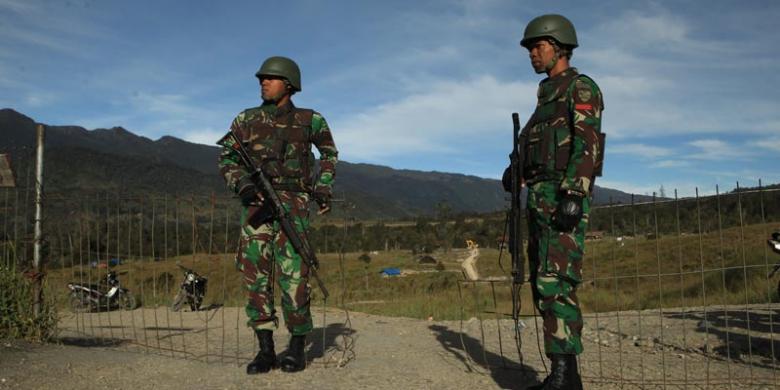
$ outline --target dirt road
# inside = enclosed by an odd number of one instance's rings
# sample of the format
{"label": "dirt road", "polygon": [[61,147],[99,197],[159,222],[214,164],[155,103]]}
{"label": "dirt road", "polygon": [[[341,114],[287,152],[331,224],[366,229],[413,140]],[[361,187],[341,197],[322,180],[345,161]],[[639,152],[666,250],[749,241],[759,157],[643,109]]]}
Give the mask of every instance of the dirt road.
{"label": "dirt road", "polygon": [[[308,347],[309,368],[302,373],[288,374],[279,371],[251,377],[244,374],[244,366],[253,356],[256,347],[251,332],[243,325],[243,310],[236,308],[214,308],[206,312],[172,313],[163,308],[63,316],[59,344],[37,345],[8,341],[0,345],[0,388],[85,389],[236,389],[270,387],[281,389],[333,389],[356,388],[385,389],[522,389],[546,376],[536,341],[536,330],[532,319],[527,319],[522,330],[522,363],[514,344],[512,320],[488,316],[463,321],[428,321],[350,313],[348,322],[344,311],[316,309],[316,328]],[[585,350],[579,361],[589,389],[629,388],[726,388],[729,377],[733,388],[774,389],[780,378],[774,358],[780,347],[771,331],[780,311],[763,307],[708,312],[706,322],[703,311],[676,312],[665,311],[609,313],[586,317]],[[283,351],[288,335],[283,329],[275,333],[278,353]],[[746,330],[746,318],[754,327]]]}

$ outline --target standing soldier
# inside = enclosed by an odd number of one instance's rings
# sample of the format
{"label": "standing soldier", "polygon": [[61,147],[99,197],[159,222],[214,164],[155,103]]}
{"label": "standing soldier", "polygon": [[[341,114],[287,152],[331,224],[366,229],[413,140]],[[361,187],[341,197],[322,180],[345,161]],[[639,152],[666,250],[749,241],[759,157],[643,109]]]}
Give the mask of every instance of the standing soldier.
{"label": "standing soldier", "polygon": [[[603,106],[601,93],[595,82],[569,65],[573,50],[578,44],[574,27],[568,19],[559,15],[543,15],[532,20],[526,27],[521,45],[528,50],[531,64],[536,73],[546,73],[548,77],[541,81],[537,92],[538,100],[535,111],[521,132],[525,135],[524,153],[523,180],[528,189],[527,201],[529,230],[528,253],[531,285],[534,301],[543,316],[545,351],[552,362],[550,374],[537,389],[582,389],[582,383],[577,368],[576,356],[582,352],[581,332],[583,327],[583,320],[576,293],[577,286],[581,283],[585,232],[587,228],[594,178],[600,175],[603,152],[603,138],[600,128]],[[508,167],[502,180],[506,191],[511,191],[511,175]]]}
{"label": "standing soldier", "polygon": [[[284,372],[293,372],[305,369],[305,337],[313,328],[310,307],[309,267],[304,263],[274,219],[238,154],[230,146],[230,133],[217,143],[223,147],[218,164],[230,190],[237,194],[243,206],[240,241],[236,263],[243,276],[249,300],[246,309],[249,326],[253,328],[259,341],[259,352],[247,368],[247,374],[265,373],[280,365]],[[309,202],[312,198],[319,206],[318,215],[330,211],[330,202],[337,158],[337,150],[325,119],[317,111],[294,107],[290,97],[301,90],[300,70],[295,62],[286,57],[269,57],[255,74],[260,84],[263,102],[261,106],[244,110],[233,121],[229,130],[244,144],[250,155],[270,180],[298,230],[304,238],[309,225]],[[291,336],[286,356],[278,363],[274,349],[273,332],[278,326],[273,300],[273,290],[276,278],[281,289],[284,320]],[[320,153],[320,173],[313,179],[314,159],[311,150],[312,143]]]}

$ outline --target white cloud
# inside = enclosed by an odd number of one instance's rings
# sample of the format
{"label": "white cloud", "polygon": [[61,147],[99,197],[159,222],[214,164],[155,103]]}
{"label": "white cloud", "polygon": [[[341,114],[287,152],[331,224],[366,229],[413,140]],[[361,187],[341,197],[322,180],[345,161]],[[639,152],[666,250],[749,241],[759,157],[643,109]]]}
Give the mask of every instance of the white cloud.
{"label": "white cloud", "polygon": [[333,127],[338,129],[337,141],[346,158],[372,161],[391,156],[399,156],[422,152],[456,152],[446,146],[454,141],[471,138],[475,139],[499,131],[506,131],[509,113],[520,110],[529,112],[535,104],[536,84],[517,82],[500,82],[492,76],[485,75],[462,82],[446,81],[431,82],[427,91],[400,99],[351,116],[333,120]]}
{"label": "white cloud", "polygon": [[131,102],[136,105],[142,110],[160,113],[165,113],[175,117],[183,116],[194,112],[192,105],[187,102],[187,96],[178,94],[155,94],[144,92],[137,92],[131,97]]}
{"label": "white cloud", "polygon": [[658,194],[662,185],[667,197],[673,197],[676,189],[679,197],[689,197],[694,196],[698,187],[700,196],[711,192],[714,193],[714,186],[700,180],[695,181],[691,180],[664,180],[663,182],[649,183],[645,180],[640,184],[633,182],[606,180],[597,179],[596,184],[601,187],[616,189],[628,193],[642,195],[651,195],[654,193]]}
{"label": "white cloud", "polygon": [[685,22],[682,18],[663,12],[655,12],[651,14],[630,11],[601,25],[598,31],[611,37],[613,41],[619,41],[626,45],[649,46],[656,46],[662,44],[678,44],[684,42],[688,39],[688,29]]}
{"label": "white cloud", "polygon": [[765,139],[752,141],[747,144],[748,147],[753,148],[765,149],[771,151],[776,152],[780,152],[780,139],[774,137]]}
{"label": "white cloud", "polygon": [[653,159],[668,156],[672,154],[674,150],[668,148],[637,143],[630,143],[628,144],[624,144],[610,145],[609,150],[609,154],[628,154],[633,155],[639,158],[646,158]]}
{"label": "white cloud", "polygon": [[690,167],[691,165],[690,161],[680,160],[661,160],[650,165],[650,167],[655,168],[681,168]]}
{"label": "white cloud", "polygon": [[219,130],[211,128],[207,128],[205,129],[201,129],[184,132],[179,134],[179,137],[185,140],[190,142],[212,146],[226,134],[227,130]]}
{"label": "white cloud", "polygon": [[[745,98],[741,110],[734,111],[732,102],[736,85],[751,84],[749,67],[757,66],[756,61],[747,66],[745,58],[755,58],[759,63],[772,58],[765,55],[764,44],[756,39],[741,40],[737,45],[731,36],[719,37],[708,33],[711,26],[705,26],[693,15],[668,9],[656,2],[639,9],[625,11],[590,29],[584,29],[581,34],[582,48],[575,50],[574,62],[584,63],[582,70],[594,77],[601,87],[605,97],[604,130],[613,139],[652,138],[678,134],[705,133],[727,133],[736,130],[764,134],[778,131],[780,121],[776,107],[776,99],[770,99],[772,109],[764,107],[768,96],[756,94]],[[777,63],[774,59],[774,65],[761,65],[773,69]]]}
{"label": "white cloud", "polygon": [[632,182],[620,181],[604,179],[600,178],[596,180],[596,186],[619,190],[631,194],[651,194],[658,191],[660,184],[645,184],[646,182],[639,184]]}
{"label": "white cloud", "polygon": [[212,145],[224,135],[235,112],[224,112],[215,108],[195,103],[191,97],[181,94],[157,94],[145,92],[140,92],[116,102],[130,108],[119,113],[110,115],[81,118],[74,123],[89,129],[120,126],[138,134],[155,140],[162,135],[169,135],[192,142]]}
{"label": "white cloud", "polygon": [[98,15],[98,10],[91,7],[87,4],[79,4],[71,2],[44,4],[28,1],[0,0],[0,10],[8,11],[0,15],[7,22],[0,27],[7,28],[14,23],[18,28],[13,31],[32,33],[30,36],[54,38],[61,38],[65,36],[87,38],[101,38],[111,34],[111,28],[100,27],[95,22],[94,16]]}
{"label": "white cloud", "polygon": [[728,159],[741,159],[750,155],[743,149],[741,145],[733,143],[730,144],[718,139],[701,139],[690,142],[688,144],[699,150],[689,155],[690,158],[706,160],[718,160],[722,161]]}
{"label": "white cloud", "polygon": [[38,9],[40,7],[34,6],[30,1],[6,0],[0,0],[0,9],[5,9],[14,13],[19,14],[28,14]]}
{"label": "white cloud", "polygon": [[27,94],[24,98],[24,102],[27,106],[32,107],[40,107],[45,106],[51,104],[56,101],[60,98],[57,93],[51,92],[45,91],[47,92],[39,92],[31,93]]}

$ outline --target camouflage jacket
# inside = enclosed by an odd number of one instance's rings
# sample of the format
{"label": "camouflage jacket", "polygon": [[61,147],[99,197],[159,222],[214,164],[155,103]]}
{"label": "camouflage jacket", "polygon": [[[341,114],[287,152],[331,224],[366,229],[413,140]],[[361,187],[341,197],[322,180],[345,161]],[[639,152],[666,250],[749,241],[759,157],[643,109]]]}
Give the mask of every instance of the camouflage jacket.
{"label": "camouflage jacket", "polygon": [[[330,130],[323,116],[312,110],[297,108],[291,102],[279,108],[270,104],[244,110],[233,120],[230,129],[241,139],[250,155],[263,170],[277,190],[300,192],[316,192],[327,197],[331,196],[338,153]],[[242,189],[247,172],[238,155],[228,144],[227,135],[217,143],[223,147],[218,161],[218,165],[229,189],[237,193]],[[320,154],[320,169],[316,181],[313,177],[314,159],[310,146],[315,145]]]}
{"label": "camouflage jacket", "polygon": [[601,133],[601,113],[603,109],[602,94],[595,82],[587,76],[579,74],[575,68],[570,68],[560,74],[546,79],[541,82],[538,89],[538,100],[536,110],[522,131],[526,135],[524,176],[529,184],[547,180],[560,181],[560,191],[572,192],[585,196],[590,196],[594,177],[599,175],[603,158],[603,137]]}

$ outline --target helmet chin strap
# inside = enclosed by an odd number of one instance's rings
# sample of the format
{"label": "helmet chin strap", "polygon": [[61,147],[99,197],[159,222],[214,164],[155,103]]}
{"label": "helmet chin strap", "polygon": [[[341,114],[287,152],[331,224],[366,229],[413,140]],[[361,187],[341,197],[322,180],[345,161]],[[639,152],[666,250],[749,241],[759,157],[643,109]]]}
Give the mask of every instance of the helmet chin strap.
{"label": "helmet chin strap", "polygon": [[548,73],[554,68],[558,61],[558,57],[557,52],[556,54],[546,65],[544,70],[547,74]]}
{"label": "helmet chin strap", "polygon": [[550,39],[548,41],[553,48],[554,48],[554,53],[555,51],[553,58],[546,64],[545,68],[545,72],[549,73],[555,66],[557,63],[559,59],[560,55],[560,48],[557,43],[554,40]]}
{"label": "helmet chin strap", "polygon": [[286,86],[285,90],[281,92],[275,96],[273,96],[266,98],[262,96],[262,91],[261,94],[261,99],[262,99],[264,103],[271,104],[277,104],[281,99],[292,91],[291,85],[286,79],[285,81],[285,86]]}

